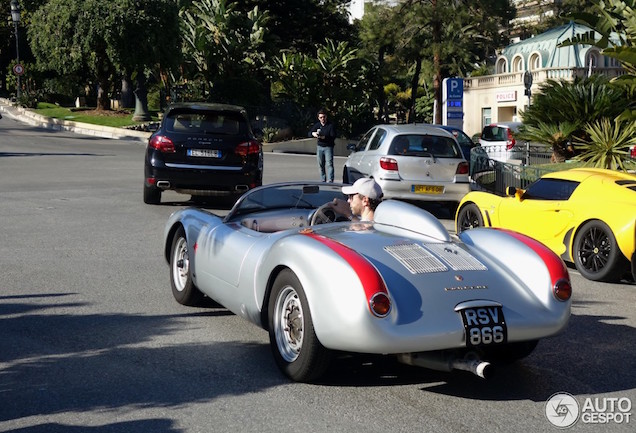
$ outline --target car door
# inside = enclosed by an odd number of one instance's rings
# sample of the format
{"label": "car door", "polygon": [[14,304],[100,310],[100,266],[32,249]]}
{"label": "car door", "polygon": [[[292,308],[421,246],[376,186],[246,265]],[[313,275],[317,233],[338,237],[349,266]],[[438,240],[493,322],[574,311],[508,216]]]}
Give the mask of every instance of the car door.
{"label": "car door", "polygon": [[520,232],[540,241],[559,253],[565,252],[565,248],[562,244],[562,240],[573,219],[574,215],[569,205],[568,200],[578,183],[556,179],[541,179],[529,187],[520,198],[516,197],[511,197],[502,201],[499,211],[499,215],[501,226]]}
{"label": "car door", "polygon": [[370,139],[366,149],[360,160],[359,171],[364,174],[365,177],[374,177],[375,171],[380,167],[379,162],[380,158],[386,155],[386,152],[380,150],[380,148],[388,134],[386,130],[381,127],[377,127],[375,133]]}
{"label": "car door", "polygon": [[361,177],[366,176],[365,172],[361,170],[366,150],[371,139],[378,128],[372,128],[360,139],[352,153],[348,158],[346,164],[349,169],[349,173],[350,177],[348,181],[353,182]]}
{"label": "car door", "polygon": [[254,244],[267,235],[247,228],[238,223],[222,223],[209,230],[202,230],[198,238],[195,265],[195,269],[198,284],[203,291],[210,294],[212,298],[233,311],[239,307],[245,293],[237,293],[240,277],[246,258]]}

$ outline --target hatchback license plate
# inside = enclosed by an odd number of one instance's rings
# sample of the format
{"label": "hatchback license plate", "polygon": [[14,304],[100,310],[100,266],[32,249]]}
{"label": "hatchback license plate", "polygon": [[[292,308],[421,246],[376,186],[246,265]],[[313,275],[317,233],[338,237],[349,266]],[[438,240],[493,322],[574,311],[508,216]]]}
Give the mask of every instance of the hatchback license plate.
{"label": "hatchback license plate", "polygon": [[193,157],[201,157],[216,158],[220,158],[222,153],[218,150],[208,149],[188,149],[187,151],[187,155]]}
{"label": "hatchback license plate", "polygon": [[507,340],[507,328],[501,307],[495,306],[489,306],[487,307],[468,308],[461,310],[461,314],[464,325],[466,337],[466,345],[469,347],[504,344]]}
{"label": "hatchback license plate", "polygon": [[428,194],[442,194],[444,189],[443,186],[429,185],[412,185],[411,190],[411,191],[415,193]]}

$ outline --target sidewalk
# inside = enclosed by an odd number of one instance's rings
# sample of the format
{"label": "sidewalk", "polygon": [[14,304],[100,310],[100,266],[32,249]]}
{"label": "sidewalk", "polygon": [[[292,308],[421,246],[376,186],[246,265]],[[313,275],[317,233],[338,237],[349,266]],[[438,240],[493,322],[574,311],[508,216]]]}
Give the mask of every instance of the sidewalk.
{"label": "sidewalk", "polygon": [[[90,124],[72,121],[56,119],[43,116],[23,108],[13,106],[7,98],[0,98],[0,113],[8,118],[12,118],[26,124],[33,126],[56,131],[66,131],[91,136],[114,139],[134,140],[146,143],[152,133],[139,131]],[[306,138],[272,143],[263,143],[263,151],[268,152],[273,152],[307,154],[316,154],[316,143],[314,138]],[[334,151],[334,156],[348,156],[350,152],[346,149],[346,145],[354,141],[343,139],[337,139]]]}
{"label": "sidewalk", "polygon": [[65,120],[56,119],[43,116],[23,108],[13,106],[9,100],[5,98],[0,98],[0,113],[8,118],[12,118],[26,124],[37,127],[57,131],[66,131],[91,136],[113,139],[133,140],[147,142],[152,133],[90,124]]}

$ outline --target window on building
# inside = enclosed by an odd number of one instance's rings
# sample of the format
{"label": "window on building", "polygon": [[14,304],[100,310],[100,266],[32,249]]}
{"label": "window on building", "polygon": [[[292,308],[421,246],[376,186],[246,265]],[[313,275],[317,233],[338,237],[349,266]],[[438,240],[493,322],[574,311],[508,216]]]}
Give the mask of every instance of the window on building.
{"label": "window on building", "polygon": [[502,74],[508,72],[507,69],[507,62],[505,58],[501,58],[497,60],[496,67],[496,73],[498,74]]}
{"label": "window on building", "polygon": [[482,122],[481,129],[483,130],[484,127],[492,123],[492,119],[491,108],[489,107],[485,107],[487,108],[482,108]]}
{"label": "window on building", "polygon": [[523,59],[521,56],[518,56],[513,59],[513,65],[512,72],[519,72],[524,70]]}
{"label": "window on building", "polygon": [[541,69],[541,57],[540,55],[535,53],[530,58],[529,65],[529,69],[532,70],[536,70]]}

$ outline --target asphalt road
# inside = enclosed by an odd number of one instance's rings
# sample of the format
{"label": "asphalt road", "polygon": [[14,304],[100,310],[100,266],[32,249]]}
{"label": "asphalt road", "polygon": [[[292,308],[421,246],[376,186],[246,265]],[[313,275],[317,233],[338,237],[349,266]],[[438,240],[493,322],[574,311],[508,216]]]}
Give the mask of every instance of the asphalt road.
{"label": "asphalt road", "polygon": [[[626,414],[634,415],[636,400],[636,285],[590,283],[572,270],[574,290],[573,314],[566,332],[541,342],[533,354],[522,362],[501,369],[489,382],[462,372],[446,373],[402,366],[377,357],[340,358],[323,382],[316,385],[291,383],[278,372],[271,355],[266,332],[219,308],[188,308],[175,303],[170,292],[168,269],[162,255],[162,230],[169,213],[187,204],[185,195],[165,194],[163,205],[149,206],[142,203],[143,143],[111,140],[33,129],[6,117],[0,120],[0,432],[60,433],[177,432],[558,432],[545,416],[546,400],[557,392],[573,394],[584,412],[585,399],[607,406],[604,413],[623,413],[622,422],[590,423],[593,417],[581,418],[569,431],[604,432],[634,432],[636,419],[626,423]],[[265,183],[289,179],[318,179],[315,158],[308,155],[265,154]],[[343,160],[338,158],[336,174],[340,175]],[[447,217],[441,209],[431,208],[442,218]]]}

